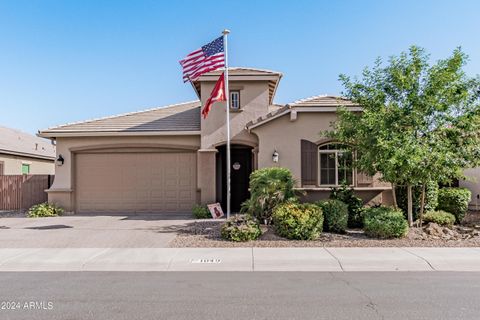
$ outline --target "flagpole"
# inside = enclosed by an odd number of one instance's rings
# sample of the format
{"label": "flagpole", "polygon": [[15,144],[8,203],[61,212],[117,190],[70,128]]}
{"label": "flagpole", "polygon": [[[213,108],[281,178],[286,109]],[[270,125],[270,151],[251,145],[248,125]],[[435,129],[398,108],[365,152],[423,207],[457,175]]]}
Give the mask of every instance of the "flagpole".
{"label": "flagpole", "polygon": [[227,37],[230,32],[227,28],[223,31],[224,49],[225,55],[224,53],[225,70],[224,74],[225,80],[226,105],[226,114],[227,120],[226,118],[227,134],[227,147],[226,154],[227,161],[226,165],[227,171],[227,219],[230,218],[231,210],[231,175],[230,142],[230,102],[229,85],[228,62]]}

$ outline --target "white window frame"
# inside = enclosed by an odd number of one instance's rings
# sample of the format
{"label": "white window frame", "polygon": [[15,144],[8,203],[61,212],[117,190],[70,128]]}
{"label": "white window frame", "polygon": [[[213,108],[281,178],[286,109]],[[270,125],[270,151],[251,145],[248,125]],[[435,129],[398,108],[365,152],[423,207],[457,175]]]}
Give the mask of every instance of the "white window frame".
{"label": "white window frame", "polygon": [[[339,181],[339,171],[338,154],[343,152],[345,151],[336,149],[326,150],[321,150],[320,148],[325,146],[327,145],[334,144],[336,143],[327,143],[329,144],[325,144],[318,146],[318,167],[317,165],[318,171],[318,186],[321,187],[336,187],[340,186]],[[335,154],[335,184],[321,184],[321,154]],[[355,179],[356,175],[355,172],[355,168],[352,167],[351,171],[352,173],[352,183],[348,186],[352,187],[355,186]],[[353,151],[349,151],[352,152],[352,161],[354,156],[354,155]]]}
{"label": "white window frame", "polygon": [[[238,90],[230,90],[230,109],[233,110],[239,110],[241,109],[240,100],[240,91]],[[233,106],[233,102],[236,101],[237,101],[238,106],[236,107]],[[234,99],[233,96],[236,95],[237,97],[237,99]]]}

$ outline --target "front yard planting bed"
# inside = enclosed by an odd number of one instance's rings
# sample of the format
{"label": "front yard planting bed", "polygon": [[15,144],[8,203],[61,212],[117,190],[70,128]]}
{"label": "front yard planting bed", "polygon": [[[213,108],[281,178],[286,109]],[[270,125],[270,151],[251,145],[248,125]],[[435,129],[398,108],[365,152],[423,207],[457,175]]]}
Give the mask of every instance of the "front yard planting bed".
{"label": "front yard planting bed", "polygon": [[273,226],[261,226],[262,234],[258,240],[246,242],[234,242],[221,239],[221,226],[224,220],[200,220],[194,221],[181,230],[177,236],[170,244],[171,247],[480,247],[480,213],[471,213],[467,218],[468,223],[465,225],[453,227],[451,234],[445,229],[445,233],[440,237],[434,232],[444,232],[443,226],[439,229],[428,225],[423,228],[410,228],[406,237],[397,239],[375,239],[367,237],[361,229],[347,229],[346,234],[339,234],[323,232],[317,240],[289,240],[278,236],[274,234]]}

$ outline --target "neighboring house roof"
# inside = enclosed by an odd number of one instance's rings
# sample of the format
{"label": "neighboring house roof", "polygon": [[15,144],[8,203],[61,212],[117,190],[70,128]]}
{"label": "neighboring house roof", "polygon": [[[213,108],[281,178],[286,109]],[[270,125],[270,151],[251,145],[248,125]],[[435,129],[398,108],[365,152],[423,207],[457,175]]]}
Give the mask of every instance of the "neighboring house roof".
{"label": "neighboring house roof", "polygon": [[344,106],[353,111],[361,111],[361,107],[346,98],[328,95],[319,95],[295,101],[275,110],[274,110],[267,114],[249,122],[245,126],[249,130],[269,122],[277,118],[293,112],[335,112],[339,106]]}
{"label": "neighboring house roof", "polygon": [[30,134],[14,129],[0,126],[0,153],[43,159],[54,160],[55,158],[55,146],[48,140],[34,136]]}
{"label": "neighboring house roof", "polygon": [[[269,103],[272,104],[279,82],[283,75],[281,72],[274,71],[270,70],[253,68],[245,67],[228,67],[229,75],[229,80],[233,81],[238,80],[267,80],[269,87]],[[193,82],[194,87],[198,96],[200,91],[200,81],[216,81],[218,77],[224,70],[223,68],[217,70],[209,72],[201,76],[197,81]]]}
{"label": "neighboring house roof", "polygon": [[66,124],[39,131],[39,135],[43,137],[73,136],[76,135],[117,135],[121,134],[128,135],[137,135],[147,133],[150,135],[155,134],[159,135],[164,134],[173,133],[177,135],[184,134],[200,134],[200,109],[201,105],[200,101],[182,103],[166,106],[101,118]]}

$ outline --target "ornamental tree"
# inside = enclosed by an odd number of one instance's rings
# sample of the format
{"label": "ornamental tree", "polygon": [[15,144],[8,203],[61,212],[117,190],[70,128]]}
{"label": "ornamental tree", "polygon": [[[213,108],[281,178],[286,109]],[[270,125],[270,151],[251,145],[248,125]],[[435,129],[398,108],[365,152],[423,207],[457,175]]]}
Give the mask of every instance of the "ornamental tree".
{"label": "ornamental tree", "polygon": [[[432,65],[429,64],[429,56],[420,47],[412,46],[409,51],[390,58],[386,64],[378,57],[373,67],[364,69],[361,78],[351,78],[345,75],[339,75],[345,89],[343,95],[362,107],[362,112],[352,112],[344,108],[339,108],[337,121],[332,124],[333,130],[325,134],[343,143],[353,146],[358,153],[354,163],[358,169],[371,175],[380,172],[383,180],[391,183],[395,207],[395,185],[407,186],[408,208],[407,213],[409,224],[413,226],[412,209],[412,186],[421,186],[423,191],[429,181],[448,183],[453,179],[463,177],[463,169],[480,165],[480,78],[467,77],[463,69],[468,57],[457,47],[451,56]],[[423,200],[420,215],[423,211]]]}

